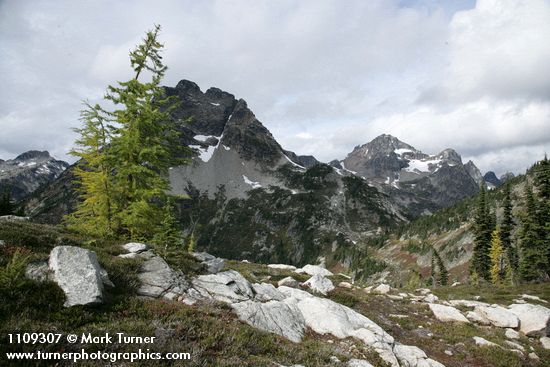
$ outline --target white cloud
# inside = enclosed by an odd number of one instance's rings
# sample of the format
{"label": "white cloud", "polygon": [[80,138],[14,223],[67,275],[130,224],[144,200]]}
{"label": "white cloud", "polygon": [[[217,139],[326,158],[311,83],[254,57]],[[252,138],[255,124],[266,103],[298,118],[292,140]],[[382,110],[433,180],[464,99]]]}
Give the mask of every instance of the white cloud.
{"label": "white cloud", "polygon": [[550,55],[550,3],[546,0],[479,0],[474,8],[454,13],[458,2],[423,0],[350,1],[330,0],[279,1],[257,0],[163,1],[151,8],[149,1],[117,2],[102,0],[90,2],[59,0],[49,2],[6,0],[0,3],[0,74],[3,87],[0,91],[0,157],[9,158],[29,149],[48,149],[64,159],[74,137],[69,127],[76,126],[82,99],[99,100],[106,86],[131,75],[127,53],[154,22],[164,26],[161,38],[167,47],[164,60],[169,67],[165,83],[173,86],[182,78],[196,81],[203,89],[216,86],[244,99],[284,147],[300,154],[313,154],[324,160],[344,157],[355,145],[365,143],[380,133],[391,133],[427,152],[453,147],[464,156],[479,157],[481,167],[504,166],[497,156],[520,148],[532,153],[517,155],[523,163],[512,163],[518,170],[531,164],[538,147],[547,147],[550,141],[549,120],[550,74],[545,72]]}
{"label": "white cloud", "polygon": [[471,101],[486,96],[490,96],[501,99],[538,99],[550,101],[550,73],[545,72],[550,58],[550,2],[546,0],[478,0],[475,9],[462,11],[455,14],[449,27],[449,66],[443,78],[437,81],[437,85],[423,96],[425,100]]}

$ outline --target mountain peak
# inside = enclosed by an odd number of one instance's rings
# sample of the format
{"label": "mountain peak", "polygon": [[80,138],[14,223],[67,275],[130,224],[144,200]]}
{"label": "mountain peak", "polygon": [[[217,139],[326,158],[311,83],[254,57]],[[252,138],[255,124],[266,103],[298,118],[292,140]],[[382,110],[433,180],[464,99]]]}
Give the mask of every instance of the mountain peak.
{"label": "mountain peak", "polygon": [[462,163],[462,161],[461,157],[454,149],[448,148],[439,153],[437,157],[443,160],[448,161],[452,163],[458,164]]}
{"label": "mountain peak", "polygon": [[47,151],[30,150],[21,154],[14,159],[17,161],[23,161],[33,159],[47,159],[51,158],[51,157],[48,151]]}

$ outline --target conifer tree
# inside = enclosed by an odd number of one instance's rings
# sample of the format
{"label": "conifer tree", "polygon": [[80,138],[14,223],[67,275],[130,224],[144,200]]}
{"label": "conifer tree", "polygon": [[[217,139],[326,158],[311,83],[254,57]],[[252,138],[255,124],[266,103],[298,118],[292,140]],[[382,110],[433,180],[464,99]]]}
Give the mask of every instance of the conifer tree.
{"label": "conifer tree", "polygon": [[522,225],[520,239],[520,257],[519,270],[522,280],[530,282],[539,280],[544,277],[547,266],[547,261],[545,244],[541,237],[541,229],[539,224],[539,220],[536,200],[531,186],[527,182],[525,192],[525,205],[526,209],[522,219]]}
{"label": "conifer tree", "polygon": [[546,267],[545,271],[547,277],[550,277],[550,162],[545,154],[544,159],[537,163],[535,167],[535,184],[537,188],[540,201],[539,206],[539,226],[540,224],[542,246],[546,255]]}
{"label": "conifer tree", "polygon": [[9,215],[13,214],[14,209],[11,196],[11,190],[9,187],[5,187],[2,193],[2,195],[0,199],[0,216],[5,215]]}
{"label": "conifer tree", "polygon": [[518,257],[517,250],[512,241],[512,233],[514,225],[512,210],[511,195],[510,188],[510,184],[507,183],[504,188],[503,213],[502,223],[501,224],[499,233],[502,246],[505,253],[511,266],[510,272],[516,273],[518,268]]}
{"label": "conifer tree", "polygon": [[79,190],[81,201],[75,211],[64,219],[69,227],[85,234],[103,237],[113,235],[113,230],[117,227],[113,220],[116,209],[113,202],[113,185],[112,181],[113,161],[109,150],[110,132],[113,128],[108,123],[99,105],[92,106],[88,103],[84,103],[86,107],[81,113],[82,128],[73,129],[79,134],[75,148],[70,152],[73,156],[81,158],[74,172],[78,180]]}
{"label": "conifer tree", "polygon": [[114,110],[107,111],[99,106],[88,106],[82,113],[84,127],[76,130],[79,134],[73,154],[82,160],[76,173],[81,185],[81,202],[75,213],[67,217],[68,224],[80,231],[104,236],[110,234],[127,237],[134,240],[146,240],[161,237],[160,233],[176,233],[166,227],[175,224],[173,213],[169,213],[169,191],[168,171],[171,166],[187,163],[182,158],[189,150],[179,144],[179,134],[170,113],[177,105],[173,97],[165,97],[164,89],[160,83],[167,69],[162,63],[161,50],[163,46],[158,40],[160,26],[155,26],[154,30],[147,32],[143,42],[130,52],[130,62],[134,72],[133,78],[124,82],[118,82],[116,86],[108,86],[105,99],[114,105]]}
{"label": "conifer tree", "polygon": [[439,254],[434,247],[433,251],[433,255],[432,260],[435,256],[435,261],[439,272],[437,277],[437,281],[440,285],[444,286],[448,285],[448,272],[446,268],[443,263],[442,259]]}
{"label": "conifer tree", "polygon": [[492,230],[491,225],[491,218],[488,210],[485,184],[482,183],[480,192],[478,198],[477,206],[474,218],[474,248],[471,266],[471,272],[475,272],[477,276],[490,282],[490,260],[489,253],[491,234]]}
{"label": "conifer tree", "polygon": [[501,284],[505,278],[506,274],[506,255],[503,248],[499,232],[499,230],[494,230],[492,234],[491,245],[490,249],[491,267],[491,280],[493,284]]}

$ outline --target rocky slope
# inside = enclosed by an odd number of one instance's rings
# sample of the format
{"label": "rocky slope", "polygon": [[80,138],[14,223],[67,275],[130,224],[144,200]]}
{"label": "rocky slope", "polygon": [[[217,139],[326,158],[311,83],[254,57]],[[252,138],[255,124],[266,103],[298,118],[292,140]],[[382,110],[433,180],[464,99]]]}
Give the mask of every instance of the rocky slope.
{"label": "rocky slope", "polygon": [[0,159],[0,193],[5,189],[10,189],[13,201],[18,201],[58,178],[65,169],[69,166],[66,162],[54,159],[47,151],[29,151],[19,155],[16,158],[4,161]]}
{"label": "rocky slope", "polygon": [[462,163],[460,155],[452,149],[447,149],[436,155],[428,155],[390,135],[381,135],[364,145],[358,146],[341,161],[337,162],[333,161],[336,166],[363,178],[373,185],[388,193],[396,202],[407,207],[414,216],[426,214],[440,208],[449,206],[476,193],[482,180],[481,174],[473,162]]}
{"label": "rocky slope", "polygon": [[[321,265],[309,265],[299,268],[284,264],[261,265],[242,261],[228,261],[203,253],[186,254],[176,259],[158,255],[162,250],[140,243],[102,243],[66,236],[53,227],[41,226],[23,221],[0,220],[0,271],[9,266],[12,274],[19,274],[16,282],[6,283],[0,278],[1,296],[11,293],[0,306],[0,331],[6,334],[30,324],[40,325],[45,332],[106,334],[124,333],[135,336],[155,336],[155,342],[145,346],[152,352],[191,352],[187,365],[344,367],[365,366],[385,367],[548,366],[550,354],[548,332],[550,326],[549,291],[547,284],[526,285],[521,288],[504,287],[493,293],[487,288],[457,286],[434,289],[418,288],[393,288],[386,284],[353,283],[345,274],[336,274]],[[63,337],[59,343],[48,346],[48,351],[93,351],[97,348],[107,348],[111,352],[127,352],[136,345],[112,344],[66,343]],[[1,343],[0,352],[29,351],[34,345]],[[18,247],[32,256],[33,263],[9,261]],[[170,362],[142,360],[140,366],[170,365]]]}
{"label": "rocky slope", "polygon": [[[473,221],[477,197],[471,197],[464,200],[450,207],[440,210],[429,216],[422,217],[405,225],[386,238],[383,246],[377,249],[374,256],[385,261],[388,266],[384,271],[376,276],[397,284],[405,284],[418,275],[422,278],[422,282],[427,281],[430,275],[432,251],[432,247],[436,249],[442,258],[446,267],[450,272],[450,281],[463,281],[468,277],[470,260],[472,255],[474,246]],[[511,178],[507,181],[510,186],[514,221],[521,217],[524,211],[524,195],[526,181],[533,185],[533,173],[530,169],[527,174]],[[499,224],[502,218],[503,187],[494,187],[486,193],[489,206],[496,216]],[[516,241],[519,234],[519,226],[515,226],[512,240]]]}

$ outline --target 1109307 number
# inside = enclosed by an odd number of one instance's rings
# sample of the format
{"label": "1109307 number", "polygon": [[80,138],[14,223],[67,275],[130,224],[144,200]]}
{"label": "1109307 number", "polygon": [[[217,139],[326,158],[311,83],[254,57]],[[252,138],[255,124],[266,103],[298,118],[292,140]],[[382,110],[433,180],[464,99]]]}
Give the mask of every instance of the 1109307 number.
{"label": "1109307 number", "polygon": [[51,344],[58,343],[63,334],[56,333],[16,333],[12,334],[8,334],[8,339],[10,344],[47,344],[45,343]]}

